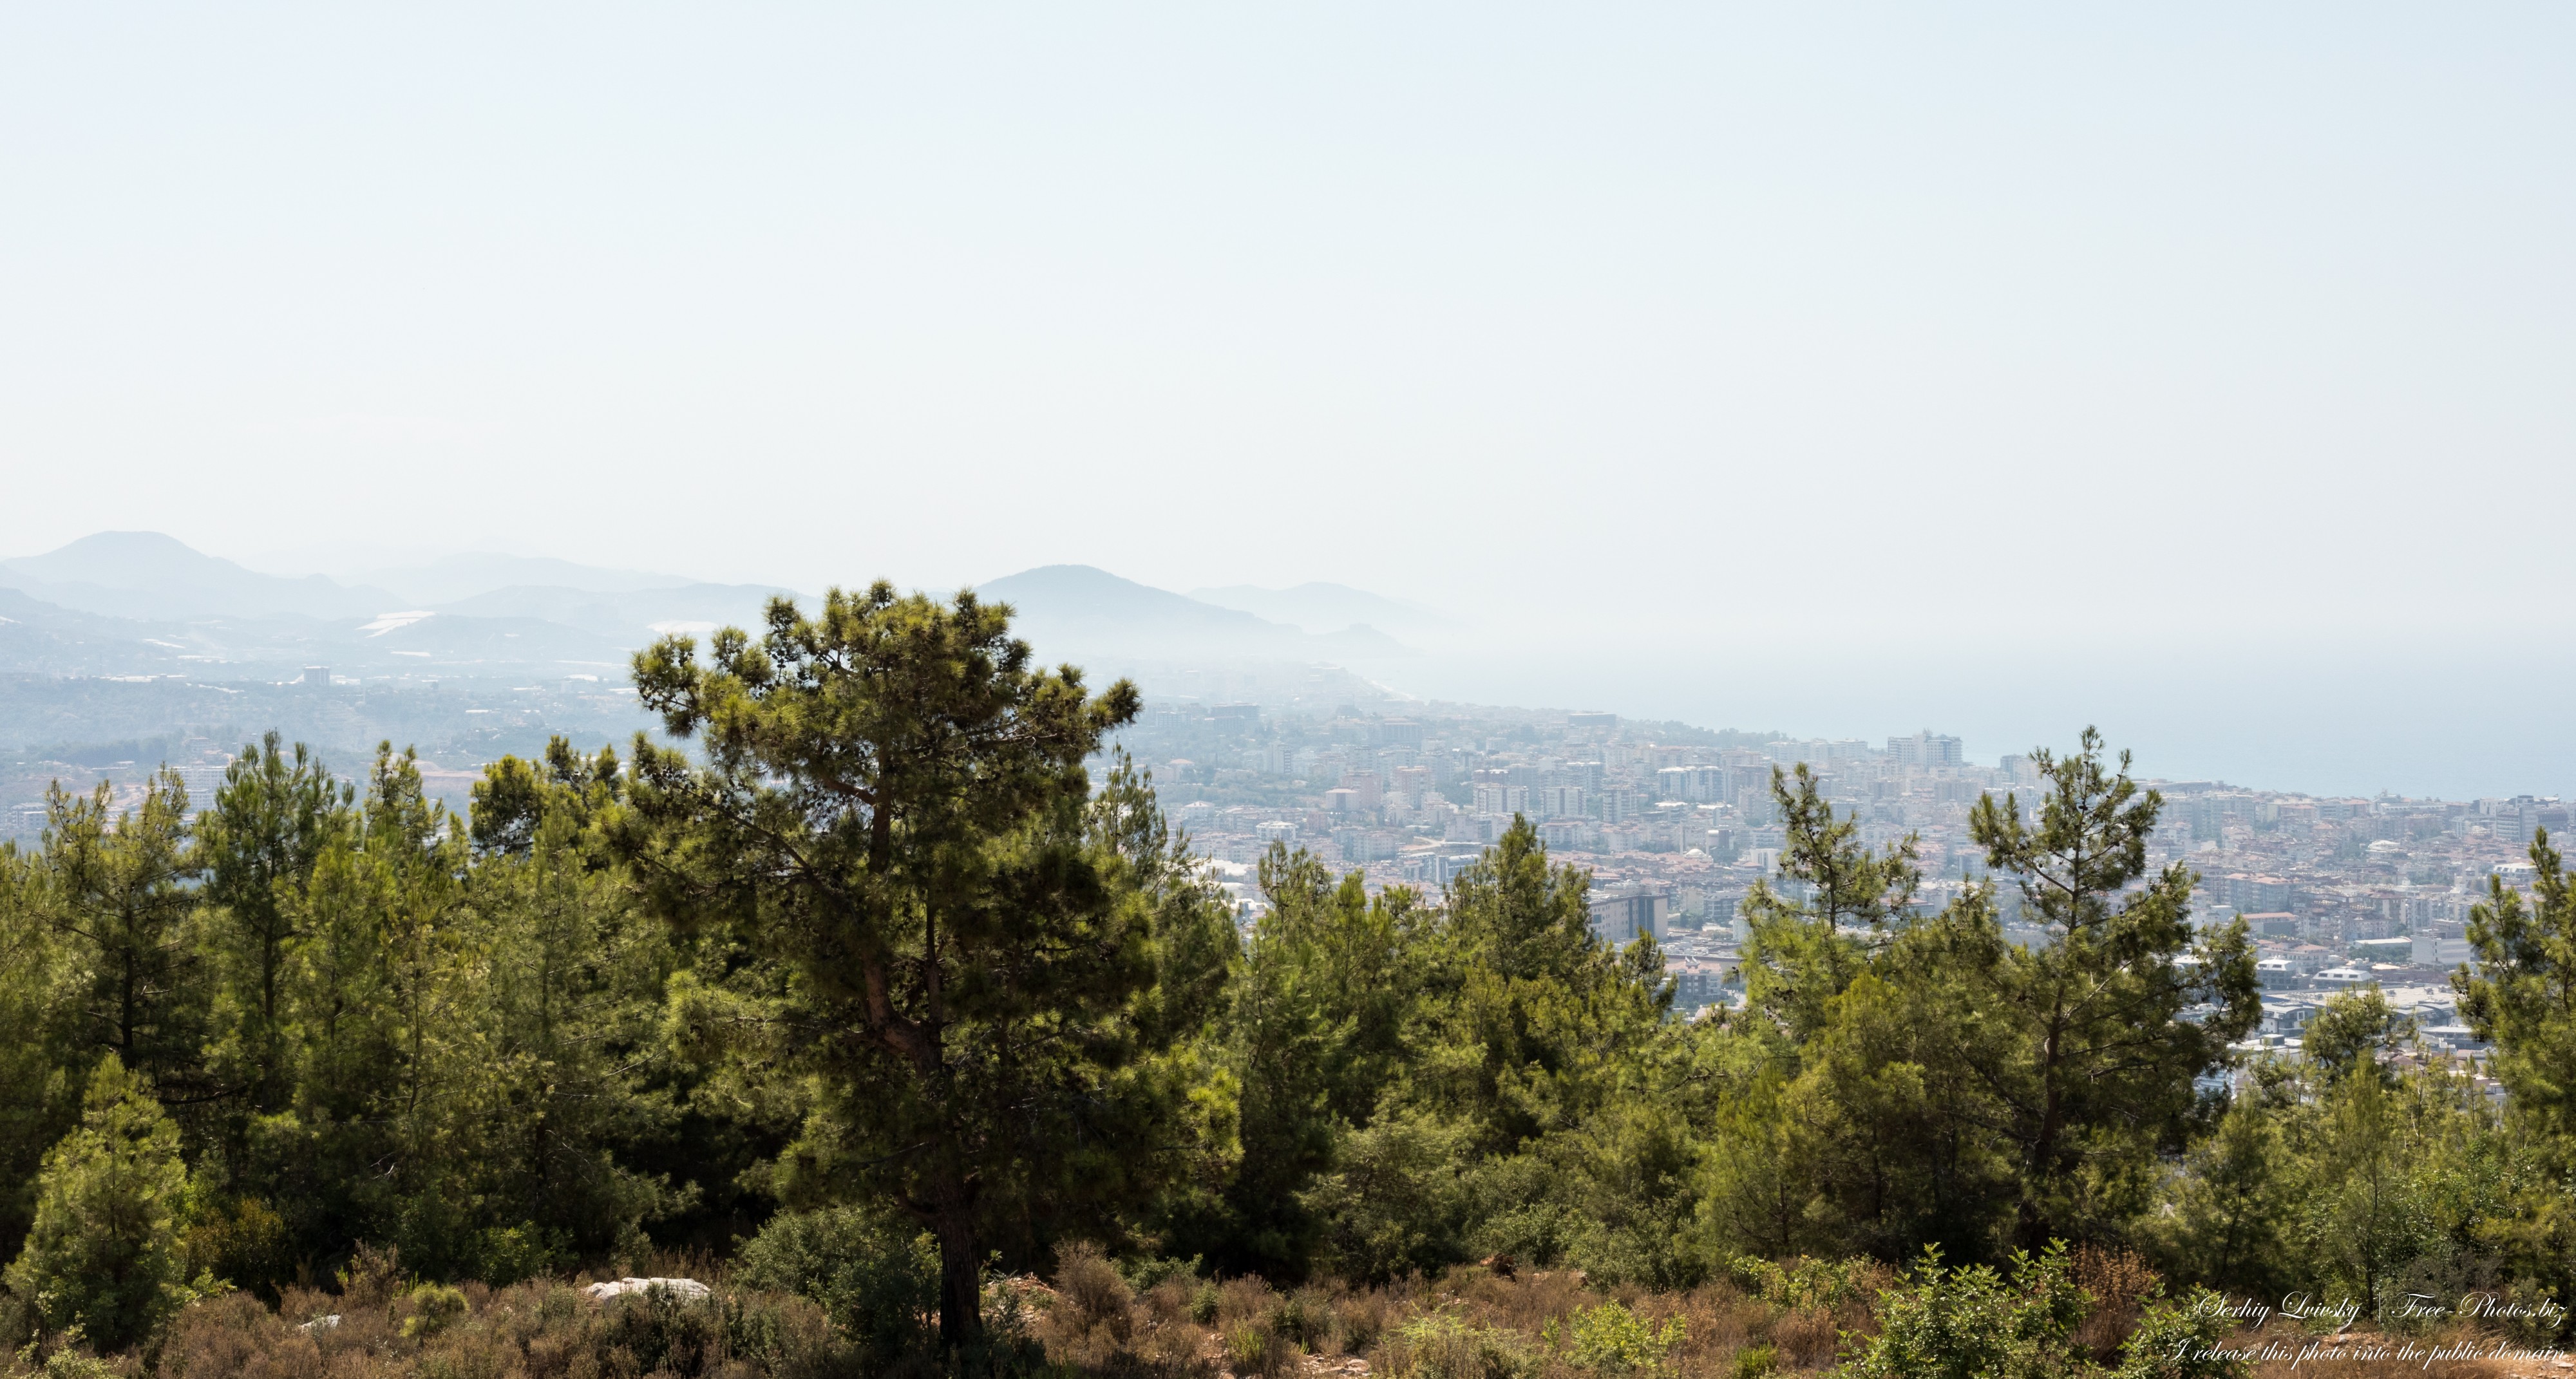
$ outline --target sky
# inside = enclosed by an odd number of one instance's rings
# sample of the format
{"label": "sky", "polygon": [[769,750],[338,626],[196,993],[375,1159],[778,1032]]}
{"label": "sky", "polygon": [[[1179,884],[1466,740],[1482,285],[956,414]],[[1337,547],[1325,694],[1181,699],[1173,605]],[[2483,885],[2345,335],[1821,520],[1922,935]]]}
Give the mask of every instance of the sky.
{"label": "sky", "polygon": [[2575,659],[2561,527],[2576,486],[2576,11],[2546,5],[1772,6],[672,6],[9,6],[0,20],[0,554],[32,554],[99,528],[147,528],[287,573],[482,548],[812,588],[876,577],[941,588],[1063,560],[1172,588],[1333,579],[1449,611],[1490,634],[1431,688],[1655,706],[1702,720],[1872,736],[1944,715],[2011,749],[2104,718],[2186,770],[2576,792],[2576,735],[2552,695]]}

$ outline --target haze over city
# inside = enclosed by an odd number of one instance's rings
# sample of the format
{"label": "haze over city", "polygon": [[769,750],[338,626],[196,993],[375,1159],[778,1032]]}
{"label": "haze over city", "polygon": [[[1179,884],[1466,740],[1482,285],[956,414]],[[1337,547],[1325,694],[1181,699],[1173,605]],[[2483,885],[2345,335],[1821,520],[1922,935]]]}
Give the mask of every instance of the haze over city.
{"label": "haze over city", "polygon": [[1832,736],[1942,727],[1992,756],[2097,723],[2162,769],[2325,791],[2477,794],[2576,789],[2576,734],[2557,705],[2570,621],[2558,518],[2571,494],[2568,16],[2554,9],[2183,8],[2128,15],[2039,9],[1549,12],[1460,8],[952,13],[781,7],[750,15],[446,9],[431,17],[278,6],[128,21],[75,7],[0,18],[0,464],[0,552],[29,557],[97,530],[156,530],[267,572],[351,574],[476,548],[808,590],[880,577],[937,589],[1073,562],[1170,590],[1333,581],[1443,612],[1463,633],[1406,688],[1473,702],[1573,705]]}

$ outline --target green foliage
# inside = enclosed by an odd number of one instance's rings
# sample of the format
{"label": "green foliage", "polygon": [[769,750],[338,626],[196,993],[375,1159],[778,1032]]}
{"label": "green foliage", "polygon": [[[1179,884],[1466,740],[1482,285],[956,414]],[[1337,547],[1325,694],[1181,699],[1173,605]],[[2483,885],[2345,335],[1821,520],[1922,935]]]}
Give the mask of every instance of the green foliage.
{"label": "green foliage", "polygon": [[1329,1269],[1353,1280],[1381,1282],[1415,1270],[1435,1270],[1461,1257],[1464,1198],[1461,1176],[1470,1130],[1420,1113],[1391,1114],[1345,1138],[1339,1147],[1337,1167],[1302,1195],[1302,1204],[1322,1222],[1321,1260]]}
{"label": "green foliage", "polygon": [[58,1332],[74,1328],[96,1345],[115,1349],[143,1340],[189,1300],[177,1219],[186,1185],[177,1129],[162,1112],[143,1079],[110,1053],[90,1079],[81,1125],[45,1156],[32,1228],[21,1252],[2,1277],[13,1294],[32,1300],[43,1326]]}
{"label": "green foliage", "polygon": [[43,864],[48,877],[43,892],[52,924],[71,944],[78,970],[86,974],[80,1009],[88,1038],[146,1081],[178,1093],[193,1090],[194,1055],[204,1035],[204,969],[188,925],[197,901],[188,886],[191,870],[186,843],[186,791],[176,773],[165,770],[151,781],[138,808],[112,816],[110,788],[103,782],[88,798],[73,797],[57,784],[50,789]]}
{"label": "green foliage", "polygon": [[858,1206],[778,1214],[741,1250],[735,1276],[747,1287],[798,1294],[820,1304],[876,1367],[889,1366],[901,1357],[923,1353],[936,1341],[932,1326],[940,1302],[938,1249],[934,1237],[879,1211]]}
{"label": "green foliage", "polygon": [[2282,1297],[2294,1286],[2287,1230],[2299,1202],[2298,1169],[2283,1122],[2298,1113],[2293,1092],[2259,1090],[2233,1100],[2208,1136],[2192,1147],[2166,1195],[2167,1210],[2156,1221],[2161,1260],[2169,1274],[2258,1296]]}
{"label": "green foliage", "polygon": [[2231,1335],[2236,1326],[2226,1313],[2224,1296],[2201,1289],[2178,1305],[2162,1302],[2149,1306],[2124,1345],[2114,1379],[2237,1379],[2252,1372],[2252,1362],[2245,1352],[2251,1347]]}
{"label": "green foliage", "polygon": [[2564,867],[2562,857],[2543,830],[2536,833],[2528,851],[2536,872],[2530,901],[2492,876],[2487,900],[2473,908],[2466,933],[2478,964],[2456,970],[2451,979],[2461,998],[2460,1014],[2478,1035],[2496,1045],[2489,1069],[2511,1091],[2517,1112],[2533,1128],[2565,1142],[2576,1137],[2576,1027],[2576,881]]}
{"label": "green foliage", "polygon": [[1734,1259],[1731,1270],[1738,1282],[1767,1304],[1782,1310],[1809,1308],[1831,1310],[1861,1299],[1869,1282],[1860,1259],[1824,1259],[1802,1256],[1785,1262],[1746,1256]]}
{"label": "green foliage", "polygon": [[421,1338],[433,1335],[465,1316],[469,1309],[466,1295],[455,1287],[433,1283],[415,1286],[403,1299],[408,1314],[401,1323],[400,1334],[407,1338]]}
{"label": "green foliage", "polygon": [[1749,1010],[1793,1044],[1804,1044],[1825,1028],[1828,1004],[1864,969],[1892,923],[1902,921],[1921,882],[1913,836],[1877,855],[1857,842],[1858,818],[1836,819],[1807,765],[1795,766],[1795,786],[1775,767],[1771,786],[1786,838],[1779,866],[1780,886],[1758,880],[1741,907],[1751,933],[1743,956]]}
{"label": "green foliage", "polygon": [[1387,1337],[1383,1349],[1391,1379],[1532,1379],[1541,1370],[1540,1356],[1520,1334],[1506,1329],[1476,1325],[1455,1311],[1444,1309],[1425,1313],[1406,1322]]}
{"label": "green foliage", "polygon": [[70,946],[50,923],[49,871],[40,858],[23,855],[12,845],[0,844],[0,1106],[8,1109],[0,1118],[0,1258],[14,1257],[34,1214],[39,1170],[45,1154],[79,1121],[84,1070],[91,1055],[77,1012],[78,970]]}
{"label": "green foliage", "polygon": [[1338,881],[1312,856],[1274,844],[1259,866],[1260,885],[1271,904],[1246,945],[1225,1012],[1223,1058],[1236,1086],[1239,1165],[1212,1211],[1176,1223],[1178,1235],[1228,1269],[1297,1277],[1323,1237],[1305,1189],[1330,1166],[1346,1127],[1366,1124],[1407,1062],[1404,1037],[1426,975],[1427,921],[1411,892],[1399,889],[1370,898],[1358,874]]}
{"label": "green foliage", "polygon": [[1136,1199],[1187,1165],[1190,1140],[1163,1131],[1187,1109],[1189,1060],[1163,1057],[1180,1031],[1152,1018],[1161,922],[1211,904],[1167,859],[1129,856],[1125,811],[1092,809],[1083,759],[1138,710],[1137,691],[1123,680],[1093,698],[1074,669],[1042,670],[1007,632],[1007,610],[962,593],[947,607],[879,584],[856,597],[834,590],[813,618],[776,599],[761,640],[726,628],[703,664],[691,639],[667,638],[636,658],[638,692],[674,737],[699,741],[704,764],[638,737],[624,846],[655,908],[691,926],[725,926],[787,978],[720,1019],[772,1036],[757,1055],[808,1069],[821,1093],[787,1182],[792,1193],[885,1193],[919,1205],[941,1243],[943,1342],[960,1349],[974,1342],[984,1238],[1045,1212],[1087,1226],[1086,1213]]}
{"label": "green foliage", "polygon": [[1575,1366],[1604,1376],[1620,1376],[1663,1371],[1671,1353],[1686,1337],[1686,1323],[1678,1316],[1669,1318],[1660,1326],[1651,1325],[1624,1304],[1614,1301],[1573,1311],[1561,1333],[1552,1321],[1542,1335],[1552,1344],[1558,1344]]}
{"label": "green foliage", "polygon": [[326,848],[350,829],[355,788],[338,782],[301,743],[288,754],[274,730],[235,759],[195,826],[195,866],[203,880],[204,942],[214,972],[215,1006],[209,1061],[216,1080],[245,1090],[229,1100],[222,1133],[226,1151],[238,1164],[246,1143],[249,1117],[279,1113],[291,1099],[293,1020],[290,968],[302,935],[295,899]]}
{"label": "green foliage", "polygon": [[2071,1282],[2062,1244],[2054,1243],[2040,1255],[2014,1254],[2009,1281],[1991,1266],[1945,1267],[1936,1248],[1927,1248],[1907,1285],[1884,1296],[1879,1312],[1880,1330],[1842,1372],[1856,1379],[2047,1379],[2086,1372],[2089,1366],[2072,1336],[2088,1310],[2086,1296]]}
{"label": "green foliage", "polygon": [[2339,1081],[2357,1067],[2367,1066],[2384,1085],[2394,1085],[2398,1074],[2381,1059],[2398,1051],[2415,1036],[2413,1020],[2394,1014],[2375,983],[2363,989],[2338,993],[2313,1017],[2302,1038],[2304,1057],[2318,1067],[2321,1078],[2328,1083]]}
{"label": "green foliage", "polygon": [[[2051,787],[2030,819],[2015,798],[1979,800],[1970,827],[1994,871],[2014,878],[2024,917],[2046,925],[2054,942],[2033,949],[2003,943],[1983,894],[1946,912],[1925,946],[1935,973],[1977,1016],[1978,1031],[1958,1047],[1975,1080],[1996,1090],[1984,1111],[2000,1125],[2018,1172],[2017,1234],[2027,1247],[2069,1230],[2101,1230],[2144,1210],[2157,1152],[2187,1135],[2197,1106],[2194,1079],[2225,1060],[2227,1045],[2251,1030],[2261,1015],[2250,947],[2241,921],[2197,937],[2189,919],[2190,872],[2177,864],[2149,877],[2145,850],[2162,798],[2130,780],[2126,753],[2107,770],[2098,733],[2087,728],[2075,755],[2032,754]],[[2215,1012],[2203,1019],[2187,1013],[2205,1004]]]}

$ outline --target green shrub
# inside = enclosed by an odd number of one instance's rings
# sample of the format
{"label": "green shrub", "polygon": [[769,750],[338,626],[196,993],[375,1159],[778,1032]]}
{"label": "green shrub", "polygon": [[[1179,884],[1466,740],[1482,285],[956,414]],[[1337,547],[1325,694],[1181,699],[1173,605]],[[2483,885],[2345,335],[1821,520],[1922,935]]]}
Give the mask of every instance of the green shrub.
{"label": "green shrub", "polygon": [[1255,1320],[1239,1323],[1225,1331],[1223,1341],[1230,1368],[1239,1375],[1271,1377],[1286,1372],[1297,1353],[1293,1345],[1262,1321]]}
{"label": "green shrub", "polygon": [[723,1356],[728,1335],[728,1310],[720,1300],[712,1297],[693,1301],[659,1287],[620,1298],[610,1309],[607,1351],[622,1350],[633,1356],[637,1371],[647,1375],[663,1371],[686,1375],[704,1374],[714,1368]]}
{"label": "green shrub", "polygon": [[744,1246],[735,1267],[735,1279],[746,1287],[796,1293],[819,1304],[877,1370],[890,1367],[903,1357],[929,1354],[936,1347],[939,1298],[939,1260],[935,1239],[892,1215],[851,1206],[817,1211],[780,1213]]}
{"label": "green shrub", "polygon": [[2010,1284],[1991,1267],[1943,1268],[1937,1247],[1927,1247],[1910,1286],[1890,1290],[1880,1299],[1880,1332],[1844,1372],[1854,1379],[2049,1379],[2090,1369],[2072,1335],[2089,1310],[2084,1294],[2071,1281],[2063,1244],[2054,1243],[2037,1259],[2017,1251]]}
{"label": "green shrub", "polygon": [[410,1314],[401,1322],[400,1333],[406,1337],[425,1337],[437,1334],[469,1313],[468,1299],[461,1290],[452,1286],[437,1284],[422,1284],[413,1288],[404,1299]]}
{"label": "green shrub", "polygon": [[195,1295],[184,1284],[185,1260],[177,1223],[186,1187],[177,1128],[164,1114],[142,1078],[128,1073],[112,1053],[99,1064],[88,1086],[82,1123],[45,1155],[38,1183],[34,1219],[21,1253],[4,1274],[9,1290],[32,1301],[39,1325],[56,1332],[76,1327],[89,1342],[108,1351],[143,1342]]}
{"label": "green shrub", "polygon": [[1451,1310],[1420,1315],[1393,1331],[1382,1347],[1391,1379],[1532,1379],[1540,1370],[1539,1357],[1520,1334],[1502,1329],[1476,1326]]}
{"label": "green shrub", "polygon": [[109,1361],[65,1347],[47,1357],[41,1372],[43,1379],[130,1379],[134,1363],[130,1358],[123,1367]]}
{"label": "green shrub", "polygon": [[1148,1293],[1165,1281],[1173,1279],[1195,1280],[1203,1274],[1202,1257],[1193,1256],[1185,1260],[1162,1257],[1147,1257],[1120,1263],[1117,1267],[1134,1294],[1141,1295]]}
{"label": "green shrub", "polygon": [[[1685,1338],[1685,1322],[1676,1315],[1659,1328],[1652,1327],[1622,1303],[1614,1301],[1574,1311],[1562,1333],[1567,1356],[1578,1366],[1605,1375],[1625,1375],[1662,1369],[1670,1351]],[[1559,1342],[1560,1329],[1552,1320],[1542,1333],[1551,1344]]]}
{"label": "green shrub", "polygon": [[1405,1114],[1385,1116],[1365,1129],[1347,1133],[1335,1150],[1336,1168],[1298,1198],[1323,1225],[1323,1264],[1337,1274],[1358,1283],[1381,1283],[1415,1270],[1432,1271],[1463,1260],[1466,1193],[1461,1174],[1472,1153],[1466,1128],[1427,1115]]}
{"label": "green shrub", "polygon": [[277,1285],[293,1278],[297,1260],[287,1223],[269,1203],[255,1196],[229,1198],[210,1192],[200,1192],[192,1182],[182,1239],[189,1274],[206,1273],[274,1298]]}
{"label": "green shrub", "polygon": [[478,1233],[473,1251],[478,1262],[474,1277],[492,1286],[499,1287],[566,1271],[574,1261],[569,1241],[561,1231],[550,1231],[528,1221],[517,1226],[487,1228]]}
{"label": "green shrub", "polygon": [[1319,1288],[1308,1287],[1298,1289],[1280,1300],[1273,1310],[1270,1319],[1271,1329],[1300,1350],[1315,1350],[1333,1333],[1333,1318],[1329,1295]]}
{"label": "green shrub", "polygon": [[1863,1259],[1827,1260],[1801,1256],[1785,1264],[1750,1256],[1734,1260],[1731,1270],[1738,1282],[1765,1302],[1782,1309],[1819,1308],[1831,1310],[1864,1298],[1871,1264]]}
{"label": "green shrub", "polygon": [[1778,1371],[1778,1358],[1776,1349],[1768,1345],[1748,1345],[1738,1350],[1733,1357],[1732,1379],[1761,1379]]}
{"label": "green shrub", "polygon": [[2227,1353],[2236,1322],[2223,1311],[2224,1300],[2208,1289],[2199,1289],[2180,1307],[2160,1301],[2149,1306],[2123,1347],[2117,1379],[2236,1379],[2251,1372],[2251,1361],[2241,1353]]}

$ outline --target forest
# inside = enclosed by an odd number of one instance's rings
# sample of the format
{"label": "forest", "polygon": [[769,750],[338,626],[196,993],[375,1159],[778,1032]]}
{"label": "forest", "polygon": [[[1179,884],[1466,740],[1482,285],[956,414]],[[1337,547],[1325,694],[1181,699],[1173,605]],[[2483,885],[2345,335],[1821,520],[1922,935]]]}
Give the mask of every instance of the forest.
{"label": "forest", "polygon": [[[2234,1052],[2261,1016],[2244,926],[2194,921],[2189,872],[2145,863],[2159,800],[2091,730],[2043,762],[2044,788],[1976,806],[1988,884],[1930,910],[1910,848],[1865,849],[1801,770],[1774,779],[1788,838],[1775,879],[1750,895],[1742,1006],[1681,1019],[1651,938],[1617,949],[1592,937],[1583,872],[1553,863],[1525,824],[1439,893],[1367,886],[1282,847],[1259,868],[1269,911],[1242,933],[1131,765],[1086,769],[1140,698],[1034,661],[1001,606],[877,586],[636,656],[635,687],[669,744],[493,763],[463,818],[424,798],[414,756],[385,746],[355,779],[274,733],[246,748],[208,800],[165,772],[133,806],[56,786],[41,846],[0,855],[0,1357],[50,1374],[546,1375],[1390,1373],[1436,1379],[1708,1374],[2211,1375],[2268,1371],[2254,1335],[2545,1347],[2562,1339],[2576,1262],[2576,898],[2545,834],[2531,895],[2495,887],[2469,927],[2477,961],[2454,976],[2493,1082],[2422,1046],[2371,989],[2340,997],[2293,1054]],[[574,1285],[629,1276],[701,1279],[600,1303]],[[2004,893],[2053,941],[2005,941]]]}

